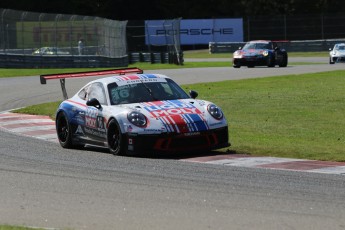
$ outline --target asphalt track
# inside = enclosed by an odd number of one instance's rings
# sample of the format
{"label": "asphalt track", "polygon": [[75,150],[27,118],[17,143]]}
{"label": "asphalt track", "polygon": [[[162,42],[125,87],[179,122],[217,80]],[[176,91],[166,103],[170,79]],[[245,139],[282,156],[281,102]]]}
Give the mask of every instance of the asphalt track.
{"label": "asphalt track", "polygon": [[[233,167],[211,164],[203,164],[186,161],[176,161],[177,156],[114,157],[102,149],[67,150],[61,148],[58,144],[11,133],[0,130],[0,223],[56,228],[83,229],[327,229],[345,229],[345,175],[340,175],[294,171],[280,171],[264,168]],[[324,71],[345,68],[343,65],[307,65],[303,66],[290,66],[286,68],[242,68],[238,70],[231,68],[186,69],[154,71],[172,76],[179,84],[186,84],[202,81],[206,82]],[[61,91],[58,82],[50,82],[46,85],[40,85],[38,77],[0,79],[0,111],[28,105],[57,100],[61,98]],[[85,82],[67,81],[69,91],[79,89]]]}

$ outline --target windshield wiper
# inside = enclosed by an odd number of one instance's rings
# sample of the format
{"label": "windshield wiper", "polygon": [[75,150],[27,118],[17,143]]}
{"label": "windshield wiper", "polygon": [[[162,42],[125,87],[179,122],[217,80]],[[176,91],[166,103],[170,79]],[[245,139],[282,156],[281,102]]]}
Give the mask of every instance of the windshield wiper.
{"label": "windshield wiper", "polygon": [[141,80],[140,80],[142,84],[143,84],[145,88],[148,92],[151,97],[154,101],[158,101],[158,99],[154,96],[152,91],[151,88],[148,87],[146,83],[145,83]]}

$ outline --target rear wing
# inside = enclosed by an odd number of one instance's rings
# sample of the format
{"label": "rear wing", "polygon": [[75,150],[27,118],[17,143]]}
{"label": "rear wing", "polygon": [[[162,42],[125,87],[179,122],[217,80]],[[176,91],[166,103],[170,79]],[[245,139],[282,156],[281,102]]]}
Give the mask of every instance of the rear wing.
{"label": "rear wing", "polygon": [[52,74],[40,75],[40,83],[42,84],[46,84],[46,81],[49,80],[59,79],[60,81],[62,91],[64,99],[68,98],[65,86],[65,79],[68,78],[76,78],[95,77],[105,75],[112,75],[110,74],[119,75],[124,75],[130,73],[136,73],[140,74],[144,71],[138,68],[124,68],[122,69],[114,69],[95,71],[90,71],[82,72],[70,73]]}

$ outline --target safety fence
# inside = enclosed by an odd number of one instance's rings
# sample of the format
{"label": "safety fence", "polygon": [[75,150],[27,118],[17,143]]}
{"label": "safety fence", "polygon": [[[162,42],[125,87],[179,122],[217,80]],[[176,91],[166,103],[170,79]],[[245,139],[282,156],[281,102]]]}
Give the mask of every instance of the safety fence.
{"label": "safety fence", "polygon": [[128,65],[126,34],[126,29],[127,21],[118,21],[95,17],[59,14],[51,14],[20,11],[5,9],[0,9],[0,67],[73,67],[92,67],[124,66]]}
{"label": "safety fence", "polygon": [[[155,28],[156,25],[148,22],[150,21],[129,21],[127,25],[127,37],[129,57],[129,62],[132,63],[141,62],[162,63],[166,63],[182,65],[184,61],[183,56],[183,52],[181,48],[180,35],[180,24],[181,18],[166,20],[161,20],[165,31],[175,31],[171,33],[170,32],[159,34],[150,34],[148,31]],[[158,40],[161,42],[154,42]]]}

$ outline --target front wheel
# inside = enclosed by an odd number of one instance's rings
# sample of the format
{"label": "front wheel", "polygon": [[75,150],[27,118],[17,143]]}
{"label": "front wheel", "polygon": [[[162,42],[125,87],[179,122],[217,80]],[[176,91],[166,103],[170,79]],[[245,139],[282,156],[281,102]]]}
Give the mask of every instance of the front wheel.
{"label": "front wheel", "polygon": [[329,59],[329,64],[335,64],[335,63],[332,58],[331,56]]}
{"label": "front wheel", "polygon": [[270,67],[275,67],[275,60],[273,55],[272,55],[268,57],[267,62],[267,66]]}
{"label": "front wheel", "polygon": [[72,130],[67,117],[64,112],[60,112],[57,117],[56,120],[56,129],[58,138],[60,145],[64,148],[71,148],[73,147],[72,138]]}
{"label": "front wheel", "polygon": [[119,125],[115,119],[113,119],[108,123],[107,140],[108,146],[110,153],[111,153],[115,155],[126,155],[126,145]]}

